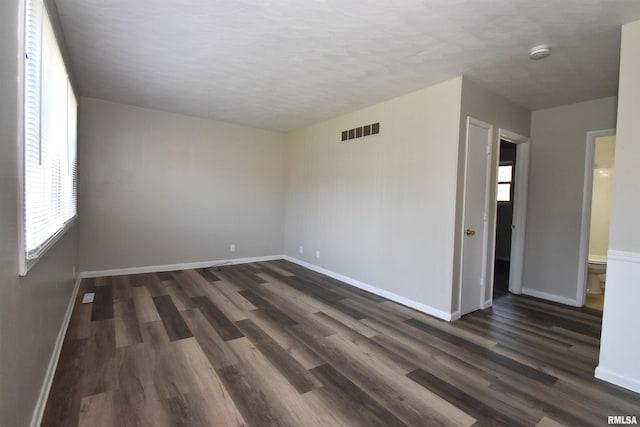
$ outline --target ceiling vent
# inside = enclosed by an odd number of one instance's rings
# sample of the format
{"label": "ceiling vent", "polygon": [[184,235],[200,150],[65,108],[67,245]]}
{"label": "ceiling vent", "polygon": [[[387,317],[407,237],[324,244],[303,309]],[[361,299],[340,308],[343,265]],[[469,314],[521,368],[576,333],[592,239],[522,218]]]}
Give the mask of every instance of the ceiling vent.
{"label": "ceiling vent", "polygon": [[371,124],[348,130],[342,131],[341,136],[341,141],[347,141],[380,133],[380,122]]}

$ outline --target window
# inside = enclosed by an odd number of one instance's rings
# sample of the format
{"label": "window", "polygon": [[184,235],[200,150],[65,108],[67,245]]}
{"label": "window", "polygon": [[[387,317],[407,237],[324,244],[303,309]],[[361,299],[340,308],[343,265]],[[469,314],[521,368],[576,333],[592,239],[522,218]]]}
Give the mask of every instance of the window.
{"label": "window", "polygon": [[76,132],[77,120],[77,103],[50,19],[42,0],[28,0],[26,8],[24,82],[24,140],[22,181],[23,187],[23,235],[20,274],[24,275],[37,260],[70,226],[76,216],[77,182]]}
{"label": "window", "polygon": [[498,202],[511,202],[511,188],[513,169],[513,165],[500,165],[498,169],[497,199]]}

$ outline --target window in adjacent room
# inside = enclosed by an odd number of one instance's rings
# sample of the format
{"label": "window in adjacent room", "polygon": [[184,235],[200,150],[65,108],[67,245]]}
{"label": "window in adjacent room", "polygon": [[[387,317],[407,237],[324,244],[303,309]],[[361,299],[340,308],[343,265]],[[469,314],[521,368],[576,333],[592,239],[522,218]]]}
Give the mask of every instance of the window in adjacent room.
{"label": "window in adjacent room", "polygon": [[497,198],[497,202],[511,202],[511,188],[513,169],[512,163],[507,165],[500,165],[498,171]]}
{"label": "window in adjacent room", "polygon": [[25,12],[24,106],[23,168],[21,177],[22,189],[22,207],[23,211],[20,274],[25,275],[29,269],[42,255],[71,225],[76,216],[77,184],[76,130],[77,124],[77,103],[50,19],[42,0],[27,0]]}

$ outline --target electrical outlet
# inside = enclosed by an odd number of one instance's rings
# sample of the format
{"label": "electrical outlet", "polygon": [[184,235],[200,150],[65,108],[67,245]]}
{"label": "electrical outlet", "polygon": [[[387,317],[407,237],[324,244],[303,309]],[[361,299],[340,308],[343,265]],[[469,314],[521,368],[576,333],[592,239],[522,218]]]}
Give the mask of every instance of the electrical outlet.
{"label": "electrical outlet", "polygon": [[230,246],[230,252],[235,252],[236,248],[235,244],[233,242]]}
{"label": "electrical outlet", "polygon": [[316,258],[318,258],[319,260],[320,256],[320,252],[318,249],[316,252]]}
{"label": "electrical outlet", "polygon": [[303,247],[301,244],[299,247],[299,253],[302,254],[303,254]]}

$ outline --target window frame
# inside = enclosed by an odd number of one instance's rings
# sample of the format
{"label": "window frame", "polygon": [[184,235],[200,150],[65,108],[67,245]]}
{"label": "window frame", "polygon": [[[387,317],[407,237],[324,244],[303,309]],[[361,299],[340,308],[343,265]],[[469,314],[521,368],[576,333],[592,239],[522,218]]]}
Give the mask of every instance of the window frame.
{"label": "window frame", "polygon": [[[29,271],[73,226],[78,216],[77,177],[77,123],[79,100],[69,74],[69,68],[64,56],[60,40],[52,14],[48,9],[45,0],[28,0],[20,3],[19,9],[18,56],[17,115],[17,169],[18,175],[17,214],[18,248],[19,252],[18,261],[18,276],[26,276]],[[69,102],[69,91],[73,96],[76,108],[75,113],[75,175],[72,179],[75,212],[73,216],[65,220],[61,227],[37,247],[36,254],[30,258],[27,249],[26,226],[26,172],[25,155],[27,134],[25,120],[27,116],[25,110],[27,104],[25,100],[27,80],[25,75],[27,58],[28,26],[28,4],[38,2],[41,9],[40,36],[44,37],[44,23],[47,18],[52,28],[56,46],[62,59],[67,79],[67,109]],[[70,133],[67,123],[67,150],[69,146]],[[42,50],[40,56],[40,68],[42,61]],[[67,110],[67,122],[69,122],[69,115]],[[39,125],[42,126],[42,119]],[[42,49],[42,40],[40,49]]]}
{"label": "window frame", "polygon": [[[502,161],[504,162],[499,162],[498,167],[496,179],[496,202],[500,204],[513,203],[514,188],[513,187],[515,171],[514,162],[512,161]],[[509,184],[509,200],[499,200],[498,196],[499,192],[498,187],[502,184]],[[511,168],[511,172],[510,181],[500,181],[499,178],[500,172],[500,167],[504,167],[509,165]]]}

